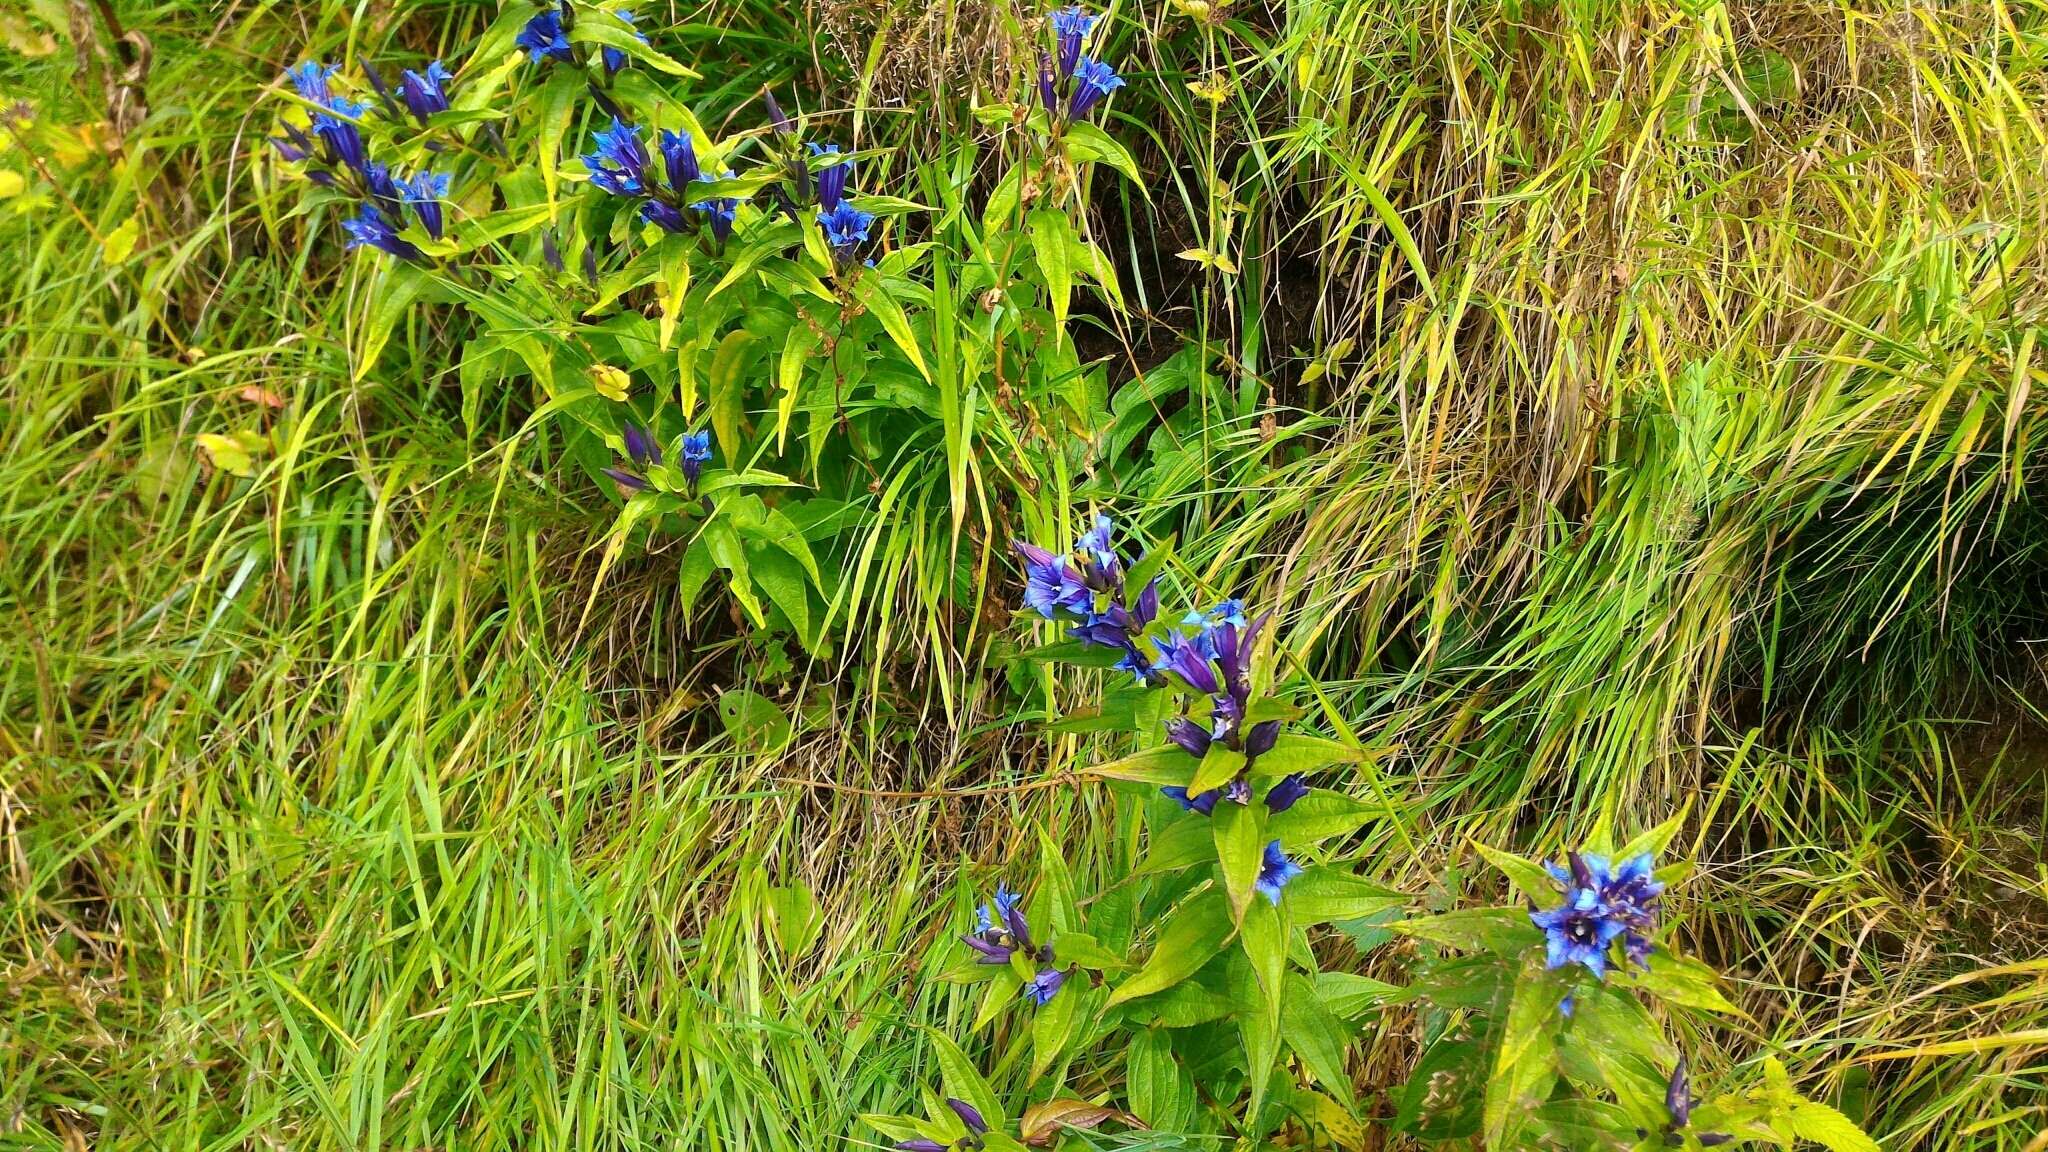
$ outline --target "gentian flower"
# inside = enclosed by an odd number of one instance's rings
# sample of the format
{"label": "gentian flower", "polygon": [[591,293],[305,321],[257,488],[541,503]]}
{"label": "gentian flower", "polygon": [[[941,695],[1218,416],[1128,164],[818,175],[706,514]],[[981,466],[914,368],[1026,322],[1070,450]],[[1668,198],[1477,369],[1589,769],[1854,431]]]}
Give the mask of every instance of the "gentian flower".
{"label": "gentian flower", "polygon": [[440,60],[433,60],[427,67],[424,73],[408,69],[403,71],[398,87],[400,98],[412,114],[424,125],[432,115],[449,110],[450,106],[446,86],[453,78]]}
{"label": "gentian flower", "polygon": [[312,134],[321,142],[324,160],[331,166],[363,173],[368,165],[367,146],[355,121],[367,111],[367,105],[336,96],[328,103],[326,111],[315,113],[312,118]]}
{"label": "gentian flower", "polygon": [[1290,774],[1270,787],[1264,800],[1269,812],[1276,813],[1284,812],[1309,793],[1310,790],[1300,774]]}
{"label": "gentian flower", "polygon": [[286,76],[303,100],[323,108],[327,107],[331,98],[329,82],[338,71],[338,66],[326,66],[309,60],[287,70]]}
{"label": "gentian flower", "polygon": [[[816,169],[817,200],[820,208],[828,212],[837,208],[842,201],[846,185],[853,171],[854,165],[851,160],[836,162]],[[821,144],[814,142],[808,145],[810,154],[815,157],[839,155],[841,150],[837,144]]]}
{"label": "gentian flower", "polygon": [[[1691,1113],[1698,1101],[1690,1092],[1688,1062],[1682,1053],[1668,1083],[1665,1103],[1670,1120],[1665,1129],[1667,1146],[1680,1146],[1683,1141],[1678,1133],[1690,1127]],[[1731,1143],[1734,1138],[1732,1134],[1707,1132],[1695,1133],[1695,1138],[1702,1147],[1713,1147]]]}
{"label": "gentian flower", "polygon": [[1064,78],[1074,75],[1081,56],[1083,42],[1100,18],[1076,4],[1052,13],[1050,23],[1056,39],[1059,77]]}
{"label": "gentian flower", "polygon": [[901,1152],[948,1152],[948,1146],[933,1140],[922,1138],[898,1141],[893,1147]]}
{"label": "gentian flower", "polygon": [[[661,464],[662,456],[659,444],[648,430],[630,420],[622,425],[621,433],[630,463],[642,470]],[[648,490],[651,486],[641,474],[621,468],[606,467],[604,473],[625,488],[635,492]]]}
{"label": "gentian flower", "polygon": [[842,200],[832,209],[818,211],[817,219],[836,258],[843,264],[850,262],[858,245],[868,240],[870,226],[874,219],[872,214],[865,212]]}
{"label": "gentian flower", "polygon": [[999,884],[993,900],[978,908],[976,932],[962,940],[981,955],[981,964],[1006,964],[1013,953],[1021,951],[1026,954],[1044,960],[1050,960],[1050,948],[1038,949],[1031,942],[1028,922],[1023,915],[1020,896]]}
{"label": "gentian flower", "polygon": [[1026,572],[1025,604],[1047,619],[1054,619],[1061,612],[1081,613],[1086,611],[1092,599],[1090,592],[1070,566],[1070,557],[1056,554],[1024,541],[1012,541],[1012,547],[1024,561]]}
{"label": "gentian flower", "polygon": [[1032,980],[1025,985],[1024,994],[1041,1008],[1049,1003],[1059,991],[1066,979],[1066,974],[1059,969],[1048,967],[1040,970]]}
{"label": "gentian flower", "polygon": [[449,175],[423,171],[415,175],[411,181],[398,183],[404,202],[411,206],[415,215],[432,238],[438,240],[442,238],[444,229],[443,211],[441,202],[448,192],[450,181]]}
{"label": "gentian flower", "polygon": [[1197,759],[1206,756],[1213,741],[1209,731],[1187,717],[1177,716],[1167,720],[1165,726],[1168,739]]}
{"label": "gentian flower", "polygon": [[703,466],[713,458],[709,430],[700,430],[686,435],[681,440],[681,467],[687,481],[693,488],[697,482]]}
{"label": "gentian flower", "polygon": [[688,185],[701,179],[701,170],[694,149],[694,139],[688,131],[662,130],[659,137],[659,147],[664,159],[665,172],[670,190],[679,197],[684,193]]}
{"label": "gentian flower", "polygon": [[536,15],[526,23],[515,39],[515,45],[527,52],[530,62],[537,63],[544,59],[574,63],[573,48],[565,30],[560,12],[551,8]]}
{"label": "gentian flower", "polygon": [[1654,858],[1644,853],[1613,867],[1608,858],[1596,854],[1570,853],[1565,864],[1548,863],[1544,866],[1574,900],[1578,890],[1592,890],[1610,918],[1620,925],[1625,957],[1645,968],[1654,946],[1648,934],[1658,921],[1658,902],[1665,886],[1654,878]]}
{"label": "gentian flower", "polygon": [[1601,902],[1597,888],[1575,887],[1567,891],[1565,903],[1555,909],[1530,912],[1531,921],[1545,932],[1546,940],[1546,966],[1554,970],[1576,962],[1604,980],[1610,946],[1626,929],[1625,923]]}
{"label": "gentian flower", "polygon": [[1200,793],[1191,795],[1186,788],[1178,786],[1166,786],[1161,788],[1162,793],[1178,802],[1185,810],[1207,816],[1212,814],[1217,802],[1222,796],[1222,789],[1213,789]]}
{"label": "gentian flower", "polygon": [[687,221],[682,211],[665,201],[657,198],[651,198],[642,203],[640,215],[643,220],[655,224],[670,233],[680,233],[687,229]]}
{"label": "gentian flower", "polygon": [[984,1118],[974,1106],[961,1099],[948,1097],[946,1102],[961,1120],[972,1135],[978,1136],[987,1134],[989,1127]]}
{"label": "gentian flower", "polygon": [[[621,49],[606,46],[601,53],[601,59],[608,75],[615,75],[630,62],[630,55]],[[631,11],[622,9],[612,13],[632,31],[636,39],[643,43],[648,43],[648,37],[636,27],[636,17]]]}
{"label": "gentian flower", "polygon": [[764,90],[763,98],[770,126],[777,134],[786,136],[794,133],[795,127],[774,96],[771,90]]}
{"label": "gentian flower", "polygon": [[398,231],[374,203],[364,203],[355,218],[343,222],[343,226],[349,237],[345,248],[371,247],[402,259],[412,260],[419,259],[422,254],[416,246],[399,236]]}
{"label": "gentian flower", "polygon": [[[705,216],[710,223],[714,239],[722,244],[730,237],[736,217],[737,200],[732,198],[713,198],[695,202],[690,205],[691,209]],[[735,174],[728,168],[719,174],[718,180],[730,180]]]}
{"label": "gentian flower", "polygon": [[1275,905],[1279,903],[1282,891],[1287,884],[1303,873],[1303,869],[1287,857],[1280,847],[1280,842],[1276,839],[1268,842],[1254,888]]}
{"label": "gentian flower", "polygon": [[1077,120],[1085,117],[1100,100],[1116,89],[1125,86],[1125,82],[1111,65],[1098,60],[1083,59],[1073,71],[1074,88],[1069,100],[1068,117]]}
{"label": "gentian flower", "polygon": [[609,130],[598,133],[594,138],[597,150],[580,157],[591,175],[592,183],[613,196],[639,196],[645,189],[645,168],[651,158],[639,139],[637,127],[623,122],[615,117]]}
{"label": "gentian flower", "polygon": [[395,213],[404,205],[406,194],[401,182],[392,176],[384,164],[369,161],[364,165],[361,174],[364,187],[370,197]]}

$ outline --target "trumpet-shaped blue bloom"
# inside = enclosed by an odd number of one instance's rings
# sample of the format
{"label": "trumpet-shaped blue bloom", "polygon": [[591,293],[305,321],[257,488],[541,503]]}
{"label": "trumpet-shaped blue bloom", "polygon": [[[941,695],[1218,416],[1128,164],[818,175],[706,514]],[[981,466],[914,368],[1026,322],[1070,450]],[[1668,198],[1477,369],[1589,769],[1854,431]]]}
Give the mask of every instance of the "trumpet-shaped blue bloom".
{"label": "trumpet-shaped blue bloom", "polygon": [[649,199],[642,204],[640,211],[641,218],[662,228],[669,233],[680,233],[687,229],[687,221],[682,211],[666,201],[658,199]]}
{"label": "trumpet-shaped blue bloom", "polygon": [[1100,17],[1076,4],[1053,13],[1049,20],[1056,39],[1059,76],[1064,79],[1074,74],[1081,55],[1083,43]]}
{"label": "trumpet-shaped blue bloom", "polygon": [[1048,967],[1040,970],[1033,979],[1025,985],[1024,994],[1036,1004],[1042,1007],[1050,1002],[1059,991],[1067,978],[1065,972],[1055,968]]}
{"label": "trumpet-shaped blue bloom", "polygon": [[1259,872],[1254,884],[1255,889],[1275,905],[1279,904],[1284,887],[1303,873],[1304,869],[1287,857],[1276,839],[1269,842],[1265,849]]}
{"label": "trumpet-shaped blue bloom", "polygon": [[338,67],[323,65],[309,59],[288,70],[285,75],[302,99],[324,108],[328,106],[331,98],[329,82],[338,71]]}
{"label": "trumpet-shaped blue bloom", "polygon": [[1068,115],[1072,119],[1080,119],[1088,115],[1095,105],[1114,90],[1125,86],[1125,82],[1112,66],[1099,60],[1083,58],[1072,72],[1074,86],[1069,101]]}
{"label": "trumpet-shaped blue bloom", "polygon": [[694,487],[698,480],[703,466],[713,457],[709,430],[700,430],[685,435],[681,442],[681,468],[688,483]]}
{"label": "trumpet-shaped blue bloom", "polygon": [[[601,59],[608,75],[615,75],[630,63],[630,55],[621,49],[607,46],[601,51]],[[648,43],[648,36],[636,27],[636,17],[631,11],[622,9],[612,13],[632,31],[636,39],[642,43]]]}
{"label": "trumpet-shaped blue bloom", "polygon": [[374,203],[363,203],[357,216],[342,223],[349,238],[346,243],[346,248],[370,247],[402,259],[413,260],[420,258],[422,254],[416,246],[401,237],[398,230]]}
{"label": "trumpet-shaped blue bloom", "polygon": [[1290,774],[1271,786],[1266,794],[1265,801],[1268,810],[1273,813],[1284,812],[1309,793],[1310,789],[1300,774]]}
{"label": "trumpet-shaped blue bloom", "polygon": [[367,105],[336,96],[327,103],[327,111],[313,114],[311,130],[322,146],[324,160],[331,166],[363,173],[369,164],[367,146],[356,122],[367,110]]}
{"label": "trumpet-shaped blue bloom", "polygon": [[1626,931],[1626,922],[1602,902],[1597,888],[1576,886],[1567,891],[1564,902],[1559,907],[1530,913],[1531,921],[1546,934],[1546,966],[1554,970],[1577,962],[1604,980],[1611,944]]}
{"label": "trumpet-shaped blue bloom", "polygon": [[1576,901],[1580,892],[1591,891],[1608,919],[1619,925],[1625,958],[1646,968],[1654,946],[1648,934],[1658,922],[1658,903],[1665,886],[1654,877],[1655,861],[1648,853],[1635,856],[1615,867],[1607,857],[1588,853],[1570,853],[1565,864],[1546,863],[1545,867],[1566,891],[1568,902]]}
{"label": "trumpet-shaped blue bloom", "polygon": [[730,198],[716,198],[696,202],[691,205],[692,210],[702,213],[709,222],[714,239],[722,243],[730,237],[736,220],[738,200]]}
{"label": "trumpet-shaped blue bloom", "polygon": [[1012,547],[1024,561],[1026,573],[1025,604],[1046,619],[1053,619],[1062,613],[1086,613],[1092,602],[1092,593],[1081,581],[1068,556],[1057,554],[1024,541],[1012,541]]}
{"label": "trumpet-shaped blue bloom", "polygon": [[977,1108],[962,1099],[948,1097],[946,1102],[973,1136],[985,1135],[989,1130],[989,1125]]}
{"label": "trumpet-shaped blue bloom", "polygon": [[550,9],[536,15],[525,24],[515,39],[515,45],[526,52],[530,62],[537,63],[544,59],[573,63],[574,53],[559,11]]}
{"label": "trumpet-shaped blue bloom", "polygon": [[688,185],[701,179],[701,171],[694,147],[694,139],[688,131],[663,130],[659,137],[659,147],[663,157],[666,177],[671,192],[680,197],[685,191]]}
{"label": "trumpet-shaped blue bloom", "polygon": [[424,124],[432,115],[449,110],[450,105],[446,87],[453,78],[440,60],[433,60],[423,72],[408,69],[403,71],[398,87],[399,97],[411,113]]}
{"label": "trumpet-shaped blue bloom", "polygon": [[444,230],[444,222],[442,202],[449,190],[450,176],[443,174],[423,171],[415,175],[410,182],[401,182],[399,186],[403,199],[411,208],[423,227],[432,238],[441,240]]}
{"label": "trumpet-shaped blue bloom", "polygon": [[850,261],[859,245],[867,241],[874,216],[842,200],[829,210],[820,209],[817,219],[836,258],[843,263]]}
{"label": "trumpet-shaped blue bloom", "polygon": [[[819,207],[828,212],[837,208],[842,202],[846,187],[854,168],[853,162],[849,160],[835,162],[816,169],[816,188]],[[821,144],[814,142],[807,145],[812,157],[837,156],[841,151],[837,144]]]}
{"label": "trumpet-shaped blue bloom", "polygon": [[610,129],[595,134],[596,150],[581,157],[593,184],[612,195],[639,196],[646,190],[645,170],[650,158],[638,135],[639,129],[614,117]]}

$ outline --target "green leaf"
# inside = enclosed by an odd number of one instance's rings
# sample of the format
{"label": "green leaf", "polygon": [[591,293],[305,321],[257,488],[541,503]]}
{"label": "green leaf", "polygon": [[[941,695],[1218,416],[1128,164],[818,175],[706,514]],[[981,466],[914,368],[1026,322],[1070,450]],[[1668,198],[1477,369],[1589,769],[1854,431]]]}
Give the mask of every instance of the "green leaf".
{"label": "green leaf", "polygon": [[1207,818],[1189,814],[1153,833],[1146,853],[1135,870],[1139,875],[1185,868],[1213,858],[1213,835]]}
{"label": "green leaf", "polygon": [[1321,972],[1314,977],[1314,991],[1328,1010],[1345,1019],[1355,1019],[1398,995],[1401,989],[1387,982],[1348,972]]}
{"label": "green leaf", "polygon": [[1100,161],[1109,165],[1136,186],[1149,200],[1149,194],[1134,158],[1127,148],[1096,125],[1086,122],[1076,122],[1067,125],[1063,137],[1070,155],[1077,161]]}
{"label": "green leaf", "polygon": [[1464,951],[1488,951],[1503,955],[1516,955],[1542,941],[1542,933],[1530,920],[1526,911],[1514,908],[1481,908],[1408,919],[1388,924],[1392,931]]}
{"label": "green leaf", "polygon": [[1068,663],[1083,667],[1104,668],[1112,667],[1124,658],[1124,653],[1116,648],[1085,644],[1076,640],[1066,640],[1024,651],[1018,658],[1035,662],[1053,662]]}
{"label": "green leaf", "polygon": [[1255,976],[1260,996],[1260,1006],[1272,1026],[1279,1027],[1283,993],[1282,981],[1285,974],[1288,927],[1281,908],[1260,897],[1245,908],[1240,925],[1240,944]]}
{"label": "green leaf", "polygon": [[1254,699],[1246,707],[1242,725],[1246,730],[1257,724],[1273,720],[1292,721],[1303,715],[1303,709],[1278,697],[1267,696]]}
{"label": "green leaf", "polygon": [[1108,1003],[1112,1006],[1167,989],[1190,976],[1219,951],[1233,932],[1233,919],[1228,903],[1221,892],[1210,890],[1195,896],[1174,913],[1164,927],[1144,967],[1135,975],[1116,988]]}
{"label": "green leaf", "polygon": [[1081,928],[1078,908],[1078,899],[1073,880],[1067,865],[1066,849],[1052,838],[1041,824],[1037,829],[1040,851],[1040,875],[1039,894],[1043,921],[1053,936]]}
{"label": "green leaf", "polygon": [[1315,866],[1307,869],[1284,889],[1284,899],[1296,924],[1306,925],[1361,918],[1405,905],[1409,898],[1338,867]]}
{"label": "green leaf", "polygon": [[1317,771],[1332,764],[1361,762],[1367,758],[1363,750],[1338,742],[1310,736],[1286,735],[1279,738],[1272,749],[1255,760],[1254,771],[1262,775],[1284,775]]}
{"label": "green leaf", "polygon": [[1059,1058],[1081,1023],[1081,1004],[1087,992],[1084,981],[1069,981],[1067,986],[1034,1014],[1031,1029],[1033,1054],[1030,1079],[1035,1081]]}
{"label": "green leaf", "polygon": [[1388,813],[1385,806],[1362,801],[1340,792],[1318,789],[1310,792],[1282,813],[1274,814],[1269,821],[1269,833],[1287,845],[1306,846],[1331,837],[1349,835],[1370,820],[1383,817]]}
{"label": "green leaf", "polygon": [[1530,1117],[1539,1147],[1569,1149],[1575,1152],[1620,1152],[1637,1146],[1632,1136],[1638,1125],[1628,1112],[1612,1103],[1579,1098],[1549,1100]]}
{"label": "green leaf", "polygon": [[712,428],[717,438],[720,454],[726,463],[737,463],[742,448],[741,425],[744,415],[744,372],[755,336],[745,329],[734,329],[723,338],[714,354],[710,370],[709,397]]}
{"label": "green leaf", "polygon": [[822,930],[823,922],[816,900],[808,888],[800,885],[767,888],[763,894],[764,907],[778,946],[785,958],[795,958],[807,952]]}
{"label": "green leaf", "polygon": [[1072,286],[1072,272],[1069,259],[1072,242],[1071,225],[1065,213],[1053,208],[1036,208],[1028,214],[1030,237],[1036,262],[1044,279],[1057,330],[1063,331],[1069,309]]}
{"label": "green leaf", "polygon": [[633,59],[647,64],[668,75],[688,79],[699,78],[699,73],[658,51],[623,21],[585,12],[585,18],[576,20],[569,30],[569,38],[576,43],[595,44],[624,52]]}
{"label": "green leaf", "polygon": [[1881,1152],[1880,1146],[1856,1124],[1836,1109],[1821,1103],[1802,1100],[1791,1105],[1784,1115],[1785,1125],[1800,1138],[1822,1144],[1833,1152]]}
{"label": "green leaf", "polygon": [[1083,769],[1082,774],[1162,786],[1186,786],[1194,779],[1199,763],[1179,746],[1170,744],[1141,752],[1104,764]]}
{"label": "green leaf", "polygon": [[352,378],[359,381],[375,366],[394,329],[414,302],[432,283],[431,274],[411,264],[393,261],[385,271],[381,291],[371,294],[372,304]]}
{"label": "green leaf", "polygon": [[732,526],[723,520],[714,520],[705,526],[703,538],[714,562],[729,573],[728,588],[757,627],[766,625],[765,613],[753,591],[751,572],[744,547]]}
{"label": "green leaf", "polygon": [[1346,1070],[1346,1052],[1354,1030],[1327,1008],[1317,994],[1317,989],[1304,977],[1294,973],[1286,979],[1286,994],[1281,1006],[1280,1036],[1301,1059],[1303,1065],[1323,1088],[1350,1097],[1351,1085]]}
{"label": "green leaf", "polygon": [[804,370],[818,341],[818,333],[800,317],[791,328],[780,359],[778,381],[781,391],[776,408],[776,452],[782,452],[786,442],[788,427],[802,389]]}
{"label": "green leaf", "polygon": [[939,1067],[941,1080],[946,1095],[965,1101],[978,1110],[991,1127],[1000,1130],[1004,1125],[1004,1115],[997,1095],[973,1064],[946,1033],[936,1028],[926,1028]]}
{"label": "green leaf", "polygon": [[1639,855],[1659,855],[1666,849],[1680,830],[1687,813],[1686,807],[1682,806],[1680,811],[1658,825],[1635,837],[1612,855],[1616,862],[1625,861]]}
{"label": "green leaf", "polygon": [[1633,967],[1634,983],[1658,998],[1673,1004],[1709,1011],[1740,1015],[1742,1011],[1718,990],[1718,975],[1708,966],[1691,957],[1678,957],[1661,948],[1651,955],[1648,971]]}
{"label": "green leaf", "polygon": [[1187,787],[1191,795],[1209,791],[1227,785],[1245,766],[1245,757],[1243,753],[1232,749],[1220,742],[1211,744]]}
{"label": "green leaf", "polygon": [[976,1015],[972,1029],[978,1031],[1000,1016],[1019,1000],[1025,980],[1010,967],[992,965],[987,967],[994,975]]}
{"label": "green leaf", "polygon": [[1259,810],[1225,800],[1216,805],[1210,820],[1219,865],[1231,906],[1237,916],[1242,918],[1253,893],[1261,865],[1266,841],[1259,817]]}
{"label": "green leaf", "polygon": [[1168,1034],[1159,1028],[1147,1028],[1134,1035],[1126,1054],[1126,1100],[1131,1112],[1152,1129],[1169,1132],[1181,1130],[1193,1120],[1197,1102],[1192,1077],[1174,1057]]}
{"label": "green leaf", "polygon": [[1540,956],[1527,957],[1518,974],[1485,1093],[1483,1116],[1487,1144],[1494,1148],[1516,1147],[1516,1135],[1533,1111],[1543,1104],[1557,1078],[1556,1035],[1560,1019],[1559,1007],[1567,987],[1558,973],[1545,967]]}
{"label": "green leaf", "polygon": [[1057,962],[1062,965],[1077,964],[1084,968],[1096,971],[1120,969],[1128,966],[1123,956],[1105,947],[1089,934],[1077,932],[1062,932],[1051,940]]}
{"label": "green leaf", "polygon": [[1541,864],[1527,858],[1475,843],[1476,848],[1482,857],[1501,871],[1520,894],[1534,901],[1547,902],[1556,899],[1556,885],[1547,871]]}
{"label": "green leaf", "polygon": [[554,219],[557,211],[561,151],[583,86],[582,79],[573,69],[552,69],[542,95],[539,134],[539,162],[550,219]]}
{"label": "green leaf", "polygon": [[854,283],[854,295],[881,324],[884,330],[897,345],[927,381],[931,381],[931,374],[903,308],[884,286],[882,279],[879,275],[861,275]]}
{"label": "green leaf", "polygon": [[752,580],[783,613],[789,620],[798,640],[805,650],[815,653],[816,640],[813,635],[811,605],[804,571],[798,561],[781,552],[762,549],[755,552],[750,561]]}
{"label": "green leaf", "polygon": [[719,714],[725,728],[739,746],[766,753],[778,750],[791,738],[791,723],[781,708],[764,696],[746,689],[731,689],[721,693],[718,706]]}

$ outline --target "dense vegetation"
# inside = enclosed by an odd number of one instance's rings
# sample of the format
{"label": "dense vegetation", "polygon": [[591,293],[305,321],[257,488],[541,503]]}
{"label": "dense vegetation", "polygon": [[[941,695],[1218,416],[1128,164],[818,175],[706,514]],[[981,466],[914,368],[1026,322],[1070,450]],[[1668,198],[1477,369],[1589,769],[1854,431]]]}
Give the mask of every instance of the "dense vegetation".
{"label": "dense vegetation", "polygon": [[[1586,845],[1660,851],[1656,946],[1698,980],[1574,971],[1541,1015],[1573,1086],[1574,1035],[1613,1036],[1661,1082],[1681,1052],[1700,1095],[1825,1102],[1890,1149],[2042,1149],[2048,1014],[2042,638],[2048,631],[2042,332],[2048,294],[2048,4],[2040,0],[1533,0],[1114,5],[1065,63],[1046,6],[841,4],[573,5],[556,52],[530,0],[267,4],[32,0],[0,12],[0,619],[0,1147],[828,1148],[1053,1134],[1047,1101],[1080,1099],[1064,1147],[1384,1147],[1440,1136],[1509,1144],[1508,1096],[1460,1129],[1427,1085],[1464,1052],[1535,1034],[1527,997],[1471,993],[1460,964],[1513,974],[1539,933],[1512,904],[1555,899],[1538,862]],[[1171,909],[1241,942],[1279,1031],[1176,1021],[1122,981],[1156,969]],[[1188,812],[1154,787],[1279,789],[1304,765],[1332,839],[1259,856],[1294,798]],[[1270,614],[1244,690],[1208,689],[1174,650]],[[1117,570],[1066,601],[1049,559],[1111,514]],[[355,123],[396,190],[331,152],[321,115]],[[1200,822],[1198,871],[1166,880],[1160,845]],[[1109,605],[1145,619],[1083,645],[1043,616],[1099,624]],[[447,107],[400,85],[438,58]],[[1561,866],[1565,890],[1642,883]],[[1817,1111],[1793,1135],[1856,1148]],[[1287,732],[1226,736],[1220,707]],[[974,985],[970,947],[1016,965]],[[1007,937],[999,884],[1029,895]],[[325,97],[297,66],[335,64]]]}

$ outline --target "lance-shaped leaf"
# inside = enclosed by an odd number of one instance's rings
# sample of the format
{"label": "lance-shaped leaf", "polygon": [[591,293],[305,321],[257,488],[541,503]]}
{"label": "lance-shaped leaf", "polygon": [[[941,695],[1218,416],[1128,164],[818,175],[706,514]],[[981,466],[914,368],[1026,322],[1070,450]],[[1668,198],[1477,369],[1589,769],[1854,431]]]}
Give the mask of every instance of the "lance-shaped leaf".
{"label": "lance-shaped leaf", "polygon": [[1516,1147],[1515,1138],[1533,1111],[1543,1105],[1557,1079],[1556,1034],[1561,1017],[1559,1007],[1568,987],[1557,971],[1545,968],[1541,957],[1531,953],[1520,968],[1492,1063],[1492,1074],[1486,1086],[1482,1123],[1488,1148]]}
{"label": "lance-shaped leaf", "polygon": [[1286,887],[1284,898],[1294,922],[1303,925],[1362,918],[1405,905],[1408,897],[1339,868],[1325,866],[1309,867]]}
{"label": "lance-shaped leaf", "polygon": [[1020,1135],[1024,1144],[1030,1147],[1050,1147],[1064,1129],[1092,1130],[1108,1122],[1141,1127],[1136,1118],[1115,1108],[1068,1098],[1048,1101],[1035,1105],[1027,1110],[1020,1124]]}
{"label": "lance-shaped leaf", "polygon": [[1083,774],[1160,786],[1189,786],[1195,779],[1200,762],[1193,759],[1188,752],[1177,745],[1170,744],[1146,750],[1108,763],[1083,769]]}
{"label": "lance-shaped leaf", "polygon": [[1219,788],[1228,783],[1245,767],[1244,753],[1231,749],[1219,742],[1211,745],[1187,787],[1191,795]]}
{"label": "lance-shaped leaf", "polygon": [[1232,934],[1234,924],[1228,902],[1222,892],[1211,889],[1194,897],[1176,911],[1166,923],[1143,969],[1114,990],[1108,1002],[1112,1006],[1171,988],[1198,970],[1221,949]]}
{"label": "lance-shaped leaf", "polygon": [[1271,749],[1257,758],[1254,771],[1262,775],[1284,775],[1317,771],[1333,764],[1363,762],[1369,754],[1363,749],[1335,741],[1305,735],[1283,735]]}
{"label": "lance-shaped leaf", "polygon": [[927,1033],[938,1061],[942,1085],[949,1096],[965,1101],[981,1114],[992,1128],[1001,1128],[1003,1116],[996,1093],[958,1046],[941,1030],[927,1028]]}
{"label": "lance-shaped leaf", "polygon": [[1241,920],[1248,902],[1253,895],[1260,871],[1266,840],[1256,808],[1225,801],[1216,806],[1210,820],[1219,866],[1233,913]]}
{"label": "lance-shaped leaf", "polygon": [[1274,815],[1269,822],[1269,834],[1290,845],[1306,845],[1336,836],[1348,835],[1373,819],[1387,815],[1386,806],[1359,800],[1340,792],[1315,789],[1282,812]]}

